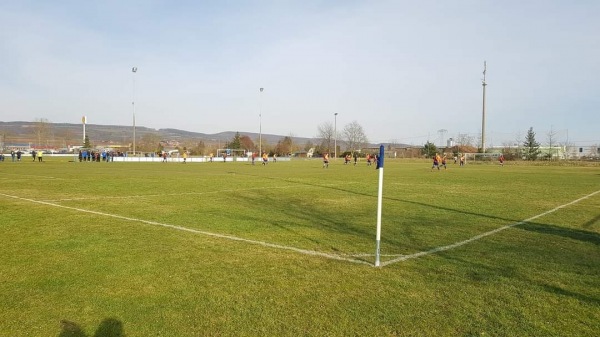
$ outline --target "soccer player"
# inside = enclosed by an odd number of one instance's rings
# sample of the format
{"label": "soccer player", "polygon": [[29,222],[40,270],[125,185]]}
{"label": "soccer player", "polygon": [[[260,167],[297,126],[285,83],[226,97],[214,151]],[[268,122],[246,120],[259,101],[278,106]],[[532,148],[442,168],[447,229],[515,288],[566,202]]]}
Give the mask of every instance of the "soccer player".
{"label": "soccer player", "polygon": [[323,156],[323,168],[328,168],[329,162],[329,157],[328,153],[325,153]]}
{"label": "soccer player", "polygon": [[268,164],[268,155],[265,151],[262,156],[262,161],[263,159],[262,165],[264,165]]}
{"label": "soccer player", "polygon": [[439,165],[440,161],[440,157],[438,153],[437,152],[433,158],[432,170],[437,167],[438,171],[440,169]]}

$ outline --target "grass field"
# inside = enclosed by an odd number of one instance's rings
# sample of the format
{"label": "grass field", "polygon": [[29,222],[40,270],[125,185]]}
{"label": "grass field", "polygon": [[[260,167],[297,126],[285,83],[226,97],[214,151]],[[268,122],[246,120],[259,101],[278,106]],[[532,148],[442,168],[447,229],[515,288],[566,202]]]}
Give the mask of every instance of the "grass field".
{"label": "grass field", "polygon": [[373,167],[344,165],[340,159],[324,170],[318,160],[302,160],[253,166],[246,163],[71,163],[69,159],[45,158],[46,162],[0,162],[0,336],[471,336],[597,336],[600,329],[600,167],[507,165],[449,165],[449,170],[431,171],[429,161],[385,160],[381,252],[382,267],[374,267],[378,172]]}

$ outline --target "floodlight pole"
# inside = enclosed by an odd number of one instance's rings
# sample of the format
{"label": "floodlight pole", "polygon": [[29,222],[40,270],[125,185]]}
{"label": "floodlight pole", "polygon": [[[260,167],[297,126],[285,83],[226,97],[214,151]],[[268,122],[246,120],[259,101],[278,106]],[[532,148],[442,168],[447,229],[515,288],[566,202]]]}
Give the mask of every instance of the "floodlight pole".
{"label": "floodlight pole", "polygon": [[259,88],[259,157],[262,157],[262,93],[264,89],[263,87]]}
{"label": "floodlight pole", "polygon": [[486,85],[487,87],[486,78],[486,61],[484,61],[484,67],[482,84],[483,90],[483,96],[482,117],[482,123],[481,144],[481,149],[482,153],[485,153],[486,148],[485,147],[485,124],[486,102]]}
{"label": "floodlight pole", "polygon": [[334,113],[334,160],[337,160],[337,118],[338,112]]}
{"label": "floodlight pole", "polygon": [[137,67],[134,66],[132,69],[132,78],[133,82],[132,99],[133,119],[133,154],[135,157],[136,151],[136,129],[135,108],[135,74],[137,71]]}

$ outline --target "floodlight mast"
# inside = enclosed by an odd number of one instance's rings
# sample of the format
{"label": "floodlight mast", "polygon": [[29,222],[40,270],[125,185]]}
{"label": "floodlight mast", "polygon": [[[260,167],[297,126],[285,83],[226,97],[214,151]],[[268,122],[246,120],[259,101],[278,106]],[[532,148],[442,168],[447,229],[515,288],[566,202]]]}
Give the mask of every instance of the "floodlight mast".
{"label": "floodlight mast", "polygon": [[134,66],[132,69],[132,78],[133,82],[132,99],[133,119],[133,154],[135,157],[136,151],[136,129],[135,108],[135,74],[137,71],[137,67]]}
{"label": "floodlight mast", "polygon": [[483,94],[482,115],[482,122],[481,143],[481,153],[485,153],[486,149],[485,142],[485,124],[486,102],[486,85],[487,87],[486,78],[486,61],[484,61],[483,80],[482,79]]}
{"label": "floodlight mast", "polygon": [[259,88],[259,156],[262,157],[262,93],[264,89],[263,87]]}
{"label": "floodlight mast", "polygon": [[337,118],[338,112],[334,113],[334,160],[337,160]]}

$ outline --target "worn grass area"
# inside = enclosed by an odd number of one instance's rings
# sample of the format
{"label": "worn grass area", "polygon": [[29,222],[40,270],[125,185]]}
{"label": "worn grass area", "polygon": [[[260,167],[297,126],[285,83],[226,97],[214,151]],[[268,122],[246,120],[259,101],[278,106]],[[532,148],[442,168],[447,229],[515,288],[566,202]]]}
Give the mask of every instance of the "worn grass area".
{"label": "worn grass area", "polygon": [[374,263],[378,171],[361,163],[356,167],[335,160],[327,170],[315,159],[254,166],[244,163],[73,163],[45,157],[46,163],[0,163],[0,336],[117,336],[120,331],[128,336],[517,336],[596,336],[600,325],[600,192],[600,167],[498,165],[449,166],[449,170],[431,171],[428,162],[388,160],[385,168],[382,237],[382,262],[448,245],[528,219],[581,198],[588,197],[533,220],[455,248],[375,268]]}

